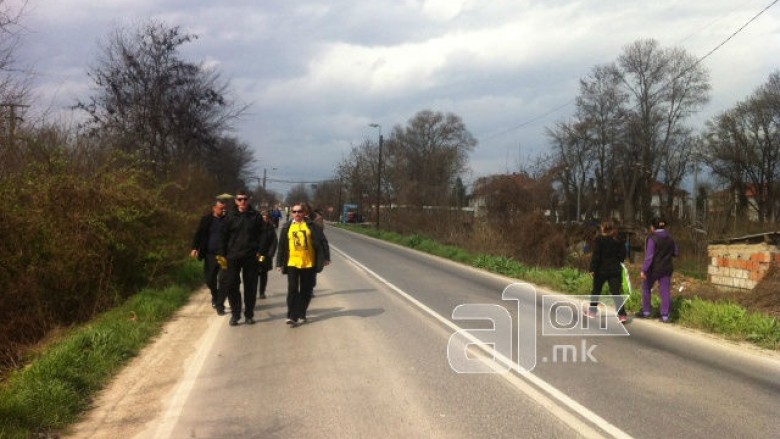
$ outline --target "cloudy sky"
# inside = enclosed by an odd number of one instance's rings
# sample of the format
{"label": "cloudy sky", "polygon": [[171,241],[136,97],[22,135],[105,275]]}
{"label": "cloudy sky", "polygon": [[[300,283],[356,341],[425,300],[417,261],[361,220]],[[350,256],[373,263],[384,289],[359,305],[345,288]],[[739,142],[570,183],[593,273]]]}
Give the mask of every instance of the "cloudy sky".
{"label": "cloudy sky", "polygon": [[[254,148],[258,177],[266,169],[270,180],[311,181],[330,177],[351,146],[379,135],[369,124],[379,123],[384,134],[424,109],[458,114],[479,143],[471,157],[469,181],[484,175],[517,170],[520,163],[549,149],[544,129],[572,116],[579,82],[594,65],[615,61],[625,46],[639,39],[654,38],[664,47],[680,46],[696,57],[705,56],[773,1],[767,0],[360,0],[29,0],[23,23],[26,31],[18,59],[34,69],[38,103],[68,114],[67,107],[91,94],[86,71],[98,52],[99,43],[114,29],[154,18],[200,37],[181,51],[188,60],[216,67],[240,100],[252,106],[236,127],[236,135]],[[699,123],[750,95],[780,65],[780,6],[773,6],[702,62],[710,72],[713,89],[710,103],[698,117]],[[291,185],[275,182],[268,187],[284,193]],[[7,6],[22,0],[5,0]]]}

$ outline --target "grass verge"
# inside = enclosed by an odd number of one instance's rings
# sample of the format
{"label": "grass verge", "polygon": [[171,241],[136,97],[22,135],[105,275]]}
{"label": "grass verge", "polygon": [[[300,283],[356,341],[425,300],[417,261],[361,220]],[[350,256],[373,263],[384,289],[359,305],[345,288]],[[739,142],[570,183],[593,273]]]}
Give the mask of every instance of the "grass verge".
{"label": "grass verge", "polygon": [[[540,285],[568,294],[589,295],[592,287],[592,279],[589,274],[573,268],[552,269],[527,266],[511,258],[481,254],[477,255],[455,246],[439,244],[434,240],[419,234],[405,236],[392,232],[341,224],[339,227],[439,256],[447,258],[488,271]],[[700,298],[673,297],[671,319],[675,322],[685,326],[721,335],[732,340],[749,342],[766,349],[780,350],[780,323],[776,318],[762,313],[749,311],[737,304],[729,302],[715,302]],[[639,291],[638,277],[634,276],[632,280],[633,289],[625,305],[629,312],[638,311],[641,305],[641,295]],[[654,309],[659,309],[660,298],[654,293],[652,300]]]}
{"label": "grass verge", "polygon": [[79,420],[88,408],[95,394],[104,387],[109,380],[156,335],[177,309],[184,305],[201,279],[201,265],[195,262],[189,262],[178,270],[173,286],[162,289],[146,289],[133,296],[122,305],[103,314],[92,322],[70,330],[60,341],[53,343],[34,356],[25,368],[12,372],[0,388],[0,438],[56,437],[48,434],[58,431]]}

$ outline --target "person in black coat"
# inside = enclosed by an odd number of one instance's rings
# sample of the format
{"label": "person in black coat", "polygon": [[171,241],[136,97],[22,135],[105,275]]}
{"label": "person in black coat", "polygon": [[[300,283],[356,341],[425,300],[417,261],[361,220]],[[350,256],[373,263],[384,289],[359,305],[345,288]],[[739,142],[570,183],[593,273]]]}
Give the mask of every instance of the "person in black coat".
{"label": "person in black coat", "polygon": [[260,255],[258,292],[258,298],[262,299],[266,299],[266,290],[268,279],[268,272],[273,269],[273,258],[276,252],[278,243],[274,220],[266,211],[262,216],[264,224],[261,230],[260,245]]}
{"label": "person in black coat", "polygon": [[[601,233],[593,241],[591,262],[589,271],[593,279],[593,285],[591,303],[584,313],[589,317],[597,317],[598,299],[606,282],[609,286],[611,296],[620,296],[622,288],[622,263],[626,257],[625,244],[617,239],[617,230],[612,221],[606,220],[601,223]],[[621,322],[627,322],[627,314],[623,305],[618,308],[618,317]]]}
{"label": "person in black coat", "polygon": [[260,215],[249,203],[249,196],[246,191],[242,190],[237,192],[235,199],[236,206],[227,215],[222,228],[222,237],[218,254],[226,259],[227,263],[226,272],[226,288],[232,316],[229,323],[232,327],[237,325],[241,315],[242,307],[241,294],[238,286],[243,278],[243,297],[245,324],[249,325],[254,324],[254,309],[256,300],[260,250],[260,238],[263,221]]}
{"label": "person in black coat", "polygon": [[215,200],[212,205],[211,212],[202,217],[197,230],[194,236],[190,256],[204,262],[204,280],[211,293],[212,307],[216,309],[218,314],[224,314],[224,304],[225,298],[219,285],[224,282],[224,273],[221,269],[216,259],[221,237],[221,229],[225,213],[225,204],[220,200]]}

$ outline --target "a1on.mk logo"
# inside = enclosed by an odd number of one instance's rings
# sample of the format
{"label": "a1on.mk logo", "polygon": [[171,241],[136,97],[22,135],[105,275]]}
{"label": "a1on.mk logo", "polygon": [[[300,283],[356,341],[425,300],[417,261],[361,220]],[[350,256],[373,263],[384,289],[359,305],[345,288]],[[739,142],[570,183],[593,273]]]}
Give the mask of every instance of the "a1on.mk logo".
{"label": "a1on.mk logo", "polygon": [[[559,294],[542,294],[542,308],[537,307],[538,295],[534,286],[527,283],[512,283],[502,291],[502,300],[517,302],[516,343],[517,356],[513,356],[513,319],[507,308],[498,304],[463,304],[454,308],[452,315],[453,320],[466,320],[489,321],[493,327],[476,329],[460,329],[450,336],[447,348],[448,361],[451,368],[457,373],[505,373],[515,368],[520,372],[530,372],[537,365],[537,328],[541,326],[541,335],[546,337],[567,336],[625,336],[629,335],[614,310],[608,312],[606,306],[599,306],[600,314],[597,318],[583,318],[581,311],[584,303],[587,307],[590,299]],[[594,361],[593,352],[597,345],[588,346],[584,343],[579,346],[568,344],[553,344],[551,354],[541,356],[542,362],[568,362],[570,358],[576,363],[579,348],[582,361]],[[623,306],[628,296],[602,296],[597,300],[601,304],[613,302],[616,310]],[[475,355],[472,348],[478,348],[489,357]],[[536,318],[540,310],[542,319]]]}

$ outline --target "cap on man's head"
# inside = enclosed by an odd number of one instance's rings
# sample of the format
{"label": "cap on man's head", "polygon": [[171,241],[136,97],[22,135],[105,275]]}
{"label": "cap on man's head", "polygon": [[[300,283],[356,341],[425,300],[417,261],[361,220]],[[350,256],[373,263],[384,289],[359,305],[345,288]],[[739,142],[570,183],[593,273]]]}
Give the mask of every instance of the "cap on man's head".
{"label": "cap on man's head", "polygon": [[217,196],[216,199],[220,201],[228,201],[233,199],[234,197],[235,196],[227,193],[224,193]]}

